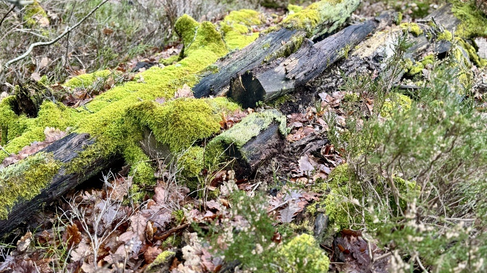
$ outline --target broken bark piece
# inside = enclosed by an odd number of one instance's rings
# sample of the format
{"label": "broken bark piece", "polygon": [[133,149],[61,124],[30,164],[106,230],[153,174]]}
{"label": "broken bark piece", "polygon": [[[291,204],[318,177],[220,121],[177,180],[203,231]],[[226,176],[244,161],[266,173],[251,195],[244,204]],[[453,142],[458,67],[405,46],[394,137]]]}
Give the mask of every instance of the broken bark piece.
{"label": "broken bark piece", "polygon": [[342,26],[359,4],[358,0],[345,0],[338,3],[332,3],[329,1],[323,1],[317,2],[297,13],[288,16],[282,23],[279,30],[270,33],[260,37],[250,45],[239,51],[233,53],[218,61],[214,66],[218,72],[205,76],[197,85],[193,87],[193,91],[196,98],[205,97],[211,95],[223,95],[228,91],[230,80],[238,74],[242,74],[249,70],[266,62],[269,62],[279,57],[288,56],[299,48],[305,37],[316,36],[323,36],[332,33]]}
{"label": "broken bark piece", "polygon": [[286,59],[276,60],[273,64],[260,66],[240,74],[232,79],[228,96],[241,103],[243,107],[254,107],[258,101],[269,101],[286,93],[294,91],[296,87],[301,86],[318,76],[328,67],[344,56],[371,33],[379,27],[383,27],[392,23],[393,16],[387,13],[377,19],[372,19],[360,24],[350,26],[335,34],[315,44],[308,39],[303,44],[300,49],[291,55]]}
{"label": "broken bark piece", "polygon": [[55,142],[51,145],[43,149],[39,152],[15,164],[0,170],[0,196],[2,196],[0,203],[0,236],[4,235],[16,228],[20,224],[26,221],[46,204],[56,200],[66,193],[90,178],[97,174],[102,170],[114,165],[118,161],[113,158],[99,158],[82,165],[82,169],[78,171],[68,171],[74,162],[81,157],[81,153],[95,144],[95,140],[91,139],[89,134],[77,134],[73,133]]}
{"label": "broken bark piece", "polygon": [[233,168],[238,176],[242,176],[247,177],[254,173],[261,164],[272,156],[279,152],[283,145],[286,132],[286,117],[276,110],[267,110],[259,113],[254,113],[242,119],[242,121],[213,139],[207,146],[206,157],[206,161],[212,162],[219,161],[223,159],[234,158],[236,162]]}

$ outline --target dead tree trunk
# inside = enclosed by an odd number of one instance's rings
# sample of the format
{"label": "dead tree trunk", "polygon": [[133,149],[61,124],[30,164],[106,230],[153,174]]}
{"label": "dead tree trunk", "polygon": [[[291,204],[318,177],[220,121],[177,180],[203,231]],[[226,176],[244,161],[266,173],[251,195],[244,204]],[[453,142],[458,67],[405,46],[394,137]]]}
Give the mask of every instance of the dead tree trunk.
{"label": "dead tree trunk", "polygon": [[[21,197],[16,198],[15,202],[12,207],[2,208],[8,210],[8,218],[0,220],[0,237],[15,229],[20,224],[27,221],[33,214],[41,209],[44,205],[56,200],[85,181],[99,173],[99,172],[112,166],[117,162],[116,158],[100,158],[83,166],[79,172],[69,172],[70,164],[77,159],[82,152],[94,145],[96,140],[90,139],[89,134],[77,134],[73,133],[53,143],[39,152],[47,155],[53,159],[55,163],[61,166],[52,179],[34,198],[28,200]],[[0,180],[0,190],[2,198],[16,194],[11,192],[2,185],[7,185],[9,179],[15,179],[16,177],[8,177]],[[29,174],[20,172],[16,174],[21,182],[28,181],[22,177]]]}
{"label": "dead tree trunk", "polygon": [[268,101],[278,97],[286,93],[292,92],[296,87],[301,86],[323,73],[324,70],[341,58],[345,56],[359,43],[380,26],[381,28],[392,23],[392,16],[388,13],[376,19],[369,20],[361,24],[350,26],[339,32],[315,44],[309,40],[304,43],[300,49],[285,59],[282,58],[268,65],[260,65],[248,70],[243,73],[239,73],[232,79],[228,96],[241,103],[243,107],[254,107],[258,101]]}

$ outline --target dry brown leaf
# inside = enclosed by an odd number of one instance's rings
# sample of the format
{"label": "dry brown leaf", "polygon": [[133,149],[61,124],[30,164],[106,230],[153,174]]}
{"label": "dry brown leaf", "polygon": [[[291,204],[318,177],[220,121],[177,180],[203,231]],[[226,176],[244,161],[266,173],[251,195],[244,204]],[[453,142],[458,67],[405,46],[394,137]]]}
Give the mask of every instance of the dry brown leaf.
{"label": "dry brown leaf", "polygon": [[193,92],[192,91],[190,87],[186,84],[184,84],[182,88],[178,89],[174,96],[174,98],[194,98]]}
{"label": "dry brown leaf", "polygon": [[162,251],[159,247],[149,246],[145,252],[144,253],[144,258],[146,263],[149,264],[153,262]]}
{"label": "dry brown leaf", "polygon": [[82,238],[81,236],[82,236],[81,232],[79,231],[77,225],[74,224],[72,225],[67,226],[65,232],[64,232],[62,237],[63,241],[67,243],[68,247],[71,248],[74,246],[76,246],[81,242]]}
{"label": "dry brown leaf", "polygon": [[23,252],[27,250],[27,249],[30,245],[32,241],[32,233],[29,231],[17,241],[17,251],[22,253]]}

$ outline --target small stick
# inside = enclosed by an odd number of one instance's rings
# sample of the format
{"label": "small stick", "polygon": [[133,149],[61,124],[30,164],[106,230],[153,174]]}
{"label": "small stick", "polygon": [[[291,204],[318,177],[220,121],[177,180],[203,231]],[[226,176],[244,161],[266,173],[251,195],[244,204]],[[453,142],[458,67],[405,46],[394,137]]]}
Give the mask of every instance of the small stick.
{"label": "small stick", "polygon": [[104,0],[94,8],[84,17],[74,25],[70,27],[67,27],[65,31],[63,33],[52,40],[48,42],[39,42],[31,44],[28,49],[25,53],[9,61],[4,65],[6,69],[9,65],[10,65],[15,63],[23,59],[29,55],[35,47],[52,45],[68,34],[74,29],[76,28],[83,22],[88,18],[98,9],[109,0]]}

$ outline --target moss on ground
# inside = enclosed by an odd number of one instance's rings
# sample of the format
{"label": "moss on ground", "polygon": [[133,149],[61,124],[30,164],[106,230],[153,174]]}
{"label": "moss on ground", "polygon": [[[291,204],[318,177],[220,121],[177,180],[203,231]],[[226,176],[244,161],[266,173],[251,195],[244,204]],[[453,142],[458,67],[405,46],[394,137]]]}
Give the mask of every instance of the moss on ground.
{"label": "moss on ground", "polygon": [[10,166],[0,170],[0,199],[0,220],[3,220],[7,219],[9,213],[17,202],[31,199],[40,193],[50,182],[61,166],[61,163],[55,161],[50,154],[38,153],[16,164]]}
{"label": "moss on ground", "polygon": [[48,16],[46,12],[42,7],[37,0],[35,0],[30,4],[25,7],[23,18],[27,27],[33,28],[38,25],[44,25],[49,24],[49,21]]}
{"label": "moss on ground", "polygon": [[412,102],[411,98],[405,95],[398,93],[390,93],[387,97],[384,102],[380,113],[382,117],[387,117],[392,115],[396,110],[405,111],[409,110],[411,108]]}
{"label": "moss on ground", "polygon": [[280,264],[285,272],[300,272],[313,273],[328,272],[330,261],[326,254],[318,245],[313,236],[306,234],[301,234],[284,245],[279,251],[283,261]]}

